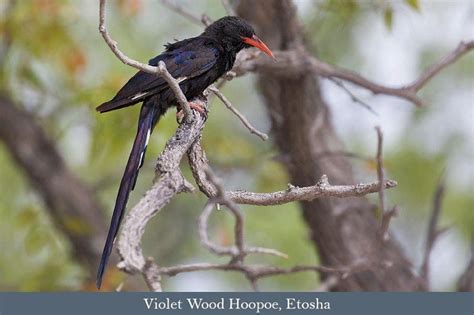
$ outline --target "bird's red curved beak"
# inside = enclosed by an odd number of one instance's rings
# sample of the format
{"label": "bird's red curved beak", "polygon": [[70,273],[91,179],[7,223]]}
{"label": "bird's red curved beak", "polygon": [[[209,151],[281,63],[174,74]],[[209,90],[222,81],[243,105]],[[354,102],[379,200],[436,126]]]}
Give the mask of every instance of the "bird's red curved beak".
{"label": "bird's red curved beak", "polygon": [[257,48],[275,60],[276,60],[272,52],[263,41],[259,39],[256,35],[253,35],[252,38],[248,37],[242,37],[243,42],[249,45],[253,46]]}

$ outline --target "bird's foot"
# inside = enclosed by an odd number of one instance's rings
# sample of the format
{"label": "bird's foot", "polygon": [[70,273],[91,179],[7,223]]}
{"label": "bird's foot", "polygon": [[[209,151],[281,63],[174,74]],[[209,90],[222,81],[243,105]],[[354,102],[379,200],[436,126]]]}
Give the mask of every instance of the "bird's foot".
{"label": "bird's foot", "polygon": [[[207,119],[207,114],[208,112],[205,106],[201,105],[200,103],[194,102],[188,102],[189,105],[191,109],[193,109],[197,111],[201,114],[205,116]],[[181,123],[183,119],[185,114],[183,110],[179,107],[177,108],[179,108],[176,114],[176,119],[178,123]]]}
{"label": "bird's foot", "polygon": [[196,110],[200,113],[204,115],[207,115],[207,110],[205,106],[200,104],[201,103],[189,102],[189,104],[190,108]]}

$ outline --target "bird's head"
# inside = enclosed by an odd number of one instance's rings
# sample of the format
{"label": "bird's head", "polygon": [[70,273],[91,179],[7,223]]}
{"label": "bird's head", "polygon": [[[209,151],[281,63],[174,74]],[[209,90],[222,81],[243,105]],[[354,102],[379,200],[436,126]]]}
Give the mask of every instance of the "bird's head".
{"label": "bird's head", "polygon": [[253,27],[244,20],[235,16],[226,16],[214,22],[205,29],[204,34],[205,35],[213,38],[220,42],[225,49],[233,51],[236,53],[244,48],[255,47],[257,48],[269,56],[275,59],[274,55],[264,42],[257,37],[253,28]]}

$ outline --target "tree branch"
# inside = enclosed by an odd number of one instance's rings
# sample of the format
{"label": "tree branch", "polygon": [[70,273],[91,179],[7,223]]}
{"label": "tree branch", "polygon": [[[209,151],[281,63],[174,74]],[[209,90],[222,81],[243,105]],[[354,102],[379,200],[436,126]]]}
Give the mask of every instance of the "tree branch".
{"label": "tree branch", "polygon": [[379,116],[377,112],[373,110],[373,109],[370,105],[363,101],[359,98],[348,88],[347,88],[341,80],[335,79],[331,77],[327,79],[332,82],[342,89],[350,97],[352,101],[366,109],[371,113],[375,115],[375,116]]}
{"label": "tree branch", "polygon": [[[316,271],[324,274],[329,273],[337,274],[339,278],[346,277],[352,273],[370,268],[370,262],[364,259],[356,264],[347,267],[335,268],[320,266],[295,266],[288,269],[270,266],[261,265],[244,265],[244,257],[250,253],[269,254],[287,258],[287,255],[281,253],[273,249],[269,249],[258,247],[247,247],[244,242],[244,236],[243,231],[244,223],[244,219],[242,214],[235,203],[229,198],[219,180],[215,176],[210,169],[205,169],[204,172],[207,176],[207,180],[215,187],[216,195],[212,197],[206,205],[199,219],[199,231],[201,242],[205,247],[216,255],[225,256],[229,256],[233,259],[227,264],[215,264],[203,263],[177,266],[159,269],[160,274],[174,275],[184,272],[188,272],[208,270],[214,270],[237,271],[243,273],[249,281],[256,292],[258,289],[257,281],[264,277],[306,271]],[[217,204],[221,204],[227,207],[235,215],[236,223],[234,228],[235,238],[235,246],[229,247],[225,247],[214,244],[210,241],[207,233],[208,227],[208,220],[210,215]]]}
{"label": "tree branch", "polygon": [[251,133],[256,135],[265,141],[268,140],[268,135],[258,130],[254,127],[251,124],[231,103],[219,90],[216,86],[212,86],[208,88],[208,89],[217,96],[228,109],[236,116],[250,132]]}
{"label": "tree branch", "polygon": [[435,76],[442,70],[451,64],[455,62],[470,50],[474,49],[474,39],[469,41],[461,41],[458,45],[456,49],[447,55],[439,61],[429,67],[413,82],[406,87],[417,92],[422,88]]}
{"label": "tree branch", "polygon": [[161,0],[161,3],[168,8],[173,11],[179,14],[192,22],[196,24],[207,26],[212,23],[212,19],[207,16],[206,14],[202,14],[200,17],[189,11],[185,9],[181,6],[175,3],[168,0]]}
{"label": "tree branch", "polygon": [[445,68],[456,61],[468,52],[474,48],[474,40],[460,42],[457,48],[439,61],[428,68],[415,80],[412,83],[398,87],[390,87],[379,84],[369,80],[353,71],[332,65],[326,63],[316,58],[309,55],[303,50],[273,51],[278,62],[269,61],[265,58],[260,57],[260,54],[255,54],[253,58],[248,58],[232,70],[236,74],[233,76],[240,76],[248,72],[261,71],[266,72],[270,72],[274,75],[292,77],[300,75],[310,70],[319,75],[324,77],[340,79],[355,84],[376,94],[383,94],[397,97],[408,100],[418,106],[422,106],[423,103],[416,93],[423,88],[432,78]]}
{"label": "tree branch", "polygon": [[[380,237],[383,243],[389,239],[389,234],[388,232],[391,219],[398,214],[398,208],[399,207],[395,206],[389,210],[386,210],[386,206],[385,187],[380,186],[379,191],[379,199],[380,209],[382,216],[381,224],[380,229]],[[385,172],[383,164],[383,133],[380,126],[376,126],[375,129],[377,133],[377,150],[376,157],[377,171],[377,175],[379,182],[385,182]]]}
{"label": "tree branch", "polygon": [[[273,249],[258,247],[250,247],[244,246],[244,237],[243,232],[244,218],[241,212],[233,201],[228,198],[219,180],[215,176],[209,168],[204,170],[205,173],[208,180],[217,190],[217,194],[211,198],[205,207],[199,219],[199,233],[202,245],[212,252],[221,256],[226,255],[232,257],[232,261],[237,262],[241,261],[246,255],[251,253],[258,254],[265,254],[277,256],[285,259],[289,257],[285,254]],[[209,240],[208,233],[208,221],[211,213],[217,205],[223,205],[230,209],[236,220],[234,231],[235,231],[235,247],[225,247],[214,244]]]}
{"label": "tree branch", "polygon": [[[323,175],[317,184],[312,186],[300,187],[289,185],[288,189],[280,191],[268,193],[259,193],[240,190],[236,191],[226,191],[225,195],[235,203],[242,204],[265,206],[277,205],[297,201],[309,201],[317,198],[332,197],[342,198],[356,196],[361,196],[380,191],[380,182],[362,183],[354,185],[331,185],[328,181],[327,176]],[[204,170],[209,168],[207,158],[198,140],[191,147],[188,153],[188,157],[193,175],[201,191],[209,197],[215,196],[217,192],[215,186],[207,180]],[[396,181],[388,180],[385,183],[384,188],[392,188],[397,186]]]}
{"label": "tree branch", "polygon": [[430,256],[434,245],[439,235],[445,231],[445,229],[438,229],[437,225],[441,211],[442,207],[442,203],[444,196],[445,188],[444,175],[441,176],[437,185],[433,200],[433,206],[430,217],[427,232],[426,244],[425,249],[423,260],[420,270],[420,274],[422,278],[425,282],[428,289],[429,287],[429,270]]}

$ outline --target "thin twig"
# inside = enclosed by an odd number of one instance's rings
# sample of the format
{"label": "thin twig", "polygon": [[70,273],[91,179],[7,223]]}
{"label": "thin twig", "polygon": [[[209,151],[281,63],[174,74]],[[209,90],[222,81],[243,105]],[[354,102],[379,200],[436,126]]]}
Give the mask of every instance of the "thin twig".
{"label": "thin twig", "polygon": [[427,232],[426,244],[425,249],[423,260],[420,270],[420,274],[426,283],[426,287],[429,288],[429,270],[430,256],[437,238],[444,230],[440,230],[437,226],[442,207],[442,203],[444,195],[445,189],[445,184],[444,175],[445,174],[441,175],[437,185],[433,200],[433,205],[429,221]]}
{"label": "thin twig", "polygon": [[[215,244],[210,241],[208,234],[208,224],[209,218],[218,203],[218,199],[211,199],[206,205],[199,218],[198,223],[198,229],[201,242],[203,246],[215,254],[219,256],[227,256],[238,257],[241,253],[236,246],[232,247],[226,247]],[[264,254],[271,255],[287,259],[289,257],[285,254],[280,252],[274,249],[259,247],[245,247],[242,252],[245,252],[245,254]],[[241,239],[243,245],[243,235],[236,232],[236,236]],[[238,214],[239,218],[238,220],[242,221],[243,220],[240,214]]]}
{"label": "thin twig", "polygon": [[439,61],[428,68],[415,80],[412,83],[398,87],[390,87],[379,84],[368,79],[353,71],[329,64],[309,55],[305,50],[273,51],[278,62],[269,61],[262,57],[258,54],[246,59],[245,62],[237,63],[233,70],[234,76],[240,76],[246,73],[259,70],[270,71],[274,75],[290,77],[308,73],[308,69],[323,77],[340,79],[357,85],[370,91],[375,94],[383,94],[401,98],[411,102],[418,106],[422,106],[423,103],[417,94],[434,76],[474,48],[474,40],[460,42],[456,49],[451,52]]}
{"label": "thin twig", "polygon": [[260,279],[266,277],[303,272],[316,272],[326,274],[333,274],[346,279],[351,273],[362,271],[371,267],[365,259],[364,261],[350,266],[337,268],[321,266],[295,266],[288,268],[284,268],[265,265],[224,264],[204,263],[198,263],[186,265],[178,265],[170,267],[160,267],[158,272],[162,275],[175,276],[181,273],[212,270],[235,271],[242,272],[247,275],[252,279]]}
{"label": "thin twig", "polygon": [[161,3],[168,8],[173,11],[179,14],[192,22],[196,24],[202,25],[203,23],[206,27],[207,26],[212,23],[212,19],[210,19],[207,15],[203,14],[200,16],[198,16],[193,13],[192,12],[185,9],[181,6],[171,1],[167,0],[161,0]]}
{"label": "thin twig", "polygon": [[[238,204],[243,204],[265,206],[269,206],[283,204],[296,201],[310,201],[317,198],[330,197],[335,197],[342,198],[347,197],[362,196],[380,191],[380,182],[364,183],[353,185],[331,185],[328,181],[327,176],[323,175],[317,184],[312,186],[302,187],[291,186],[285,190],[267,193],[248,192],[243,190],[231,191],[226,191],[225,196]],[[188,157],[193,175],[201,191],[211,198],[217,194],[215,186],[207,180],[204,170],[209,168],[208,161],[199,141],[195,141],[188,152]],[[383,186],[387,189],[397,187],[397,182],[392,180],[386,180]]]}
{"label": "thin twig", "polygon": [[[399,210],[397,206],[395,206],[389,210],[386,210],[385,186],[380,186],[378,191],[379,195],[380,210],[382,214],[381,224],[380,231],[380,237],[383,242],[389,240],[389,235],[388,231],[390,222],[393,217],[397,215]],[[376,157],[377,171],[377,175],[379,182],[385,182],[385,172],[383,164],[383,134],[380,126],[376,126],[375,129],[377,133],[377,150]]]}
{"label": "thin twig", "polygon": [[474,49],[474,39],[469,41],[461,41],[458,45],[455,50],[450,53],[436,63],[427,68],[414,82],[405,87],[406,88],[413,90],[417,92],[424,86],[436,75],[443,69],[456,61],[466,53],[470,50]]}
{"label": "thin twig", "polygon": [[243,124],[251,133],[256,135],[262,139],[264,141],[268,139],[268,135],[258,130],[254,127],[251,124],[231,103],[219,90],[216,86],[212,86],[208,88],[208,89],[219,98],[226,107],[235,115],[236,115]]}
{"label": "thin twig", "polygon": [[333,78],[329,78],[330,81],[334,83],[342,89],[348,94],[352,101],[359,105],[363,107],[376,116],[380,116],[378,114],[370,105],[363,101],[359,98],[350,90],[346,87],[342,81]]}
{"label": "thin twig", "polygon": [[369,156],[364,155],[353,152],[341,150],[336,150],[338,151],[324,151],[320,152],[315,155],[315,159],[320,159],[328,157],[335,157],[339,156],[356,159],[369,162],[375,162],[374,158]]}
{"label": "thin twig", "polygon": [[[377,169],[377,175],[379,182],[385,182],[385,173],[383,163],[383,134],[381,130],[380,126],[376,126],[375,129],[377,133],[377,151],[376,155]],[[385,213],[386,209],[385,204],[385,188],[382,184],[379,188],[379,195],[380,209],[382,213]]]}
{"label": "thin twig", "polygon": [[237,206],[233,201],[226,198],[224,189],[220,181],[213,173],[210,168],[204,169],[207,179],[217,188],[217,195],[214,197],[216,205],[217,204],[225,205],[233,214],[235,218],[234,237],[235,245],[237,249],[238,254],[234,256],[235,262],[241,262],[247,253],[245,252],[244,243],[244,239],[243,228],[244,222],[243,215],[240,210]]}
{"label": "thin twig", "polygon": [[235,16],[236,14],[232,6],[229,2],[229,0],[221,0],[222,5],[224,8],[227,14],[227,15],[231,16]]}

